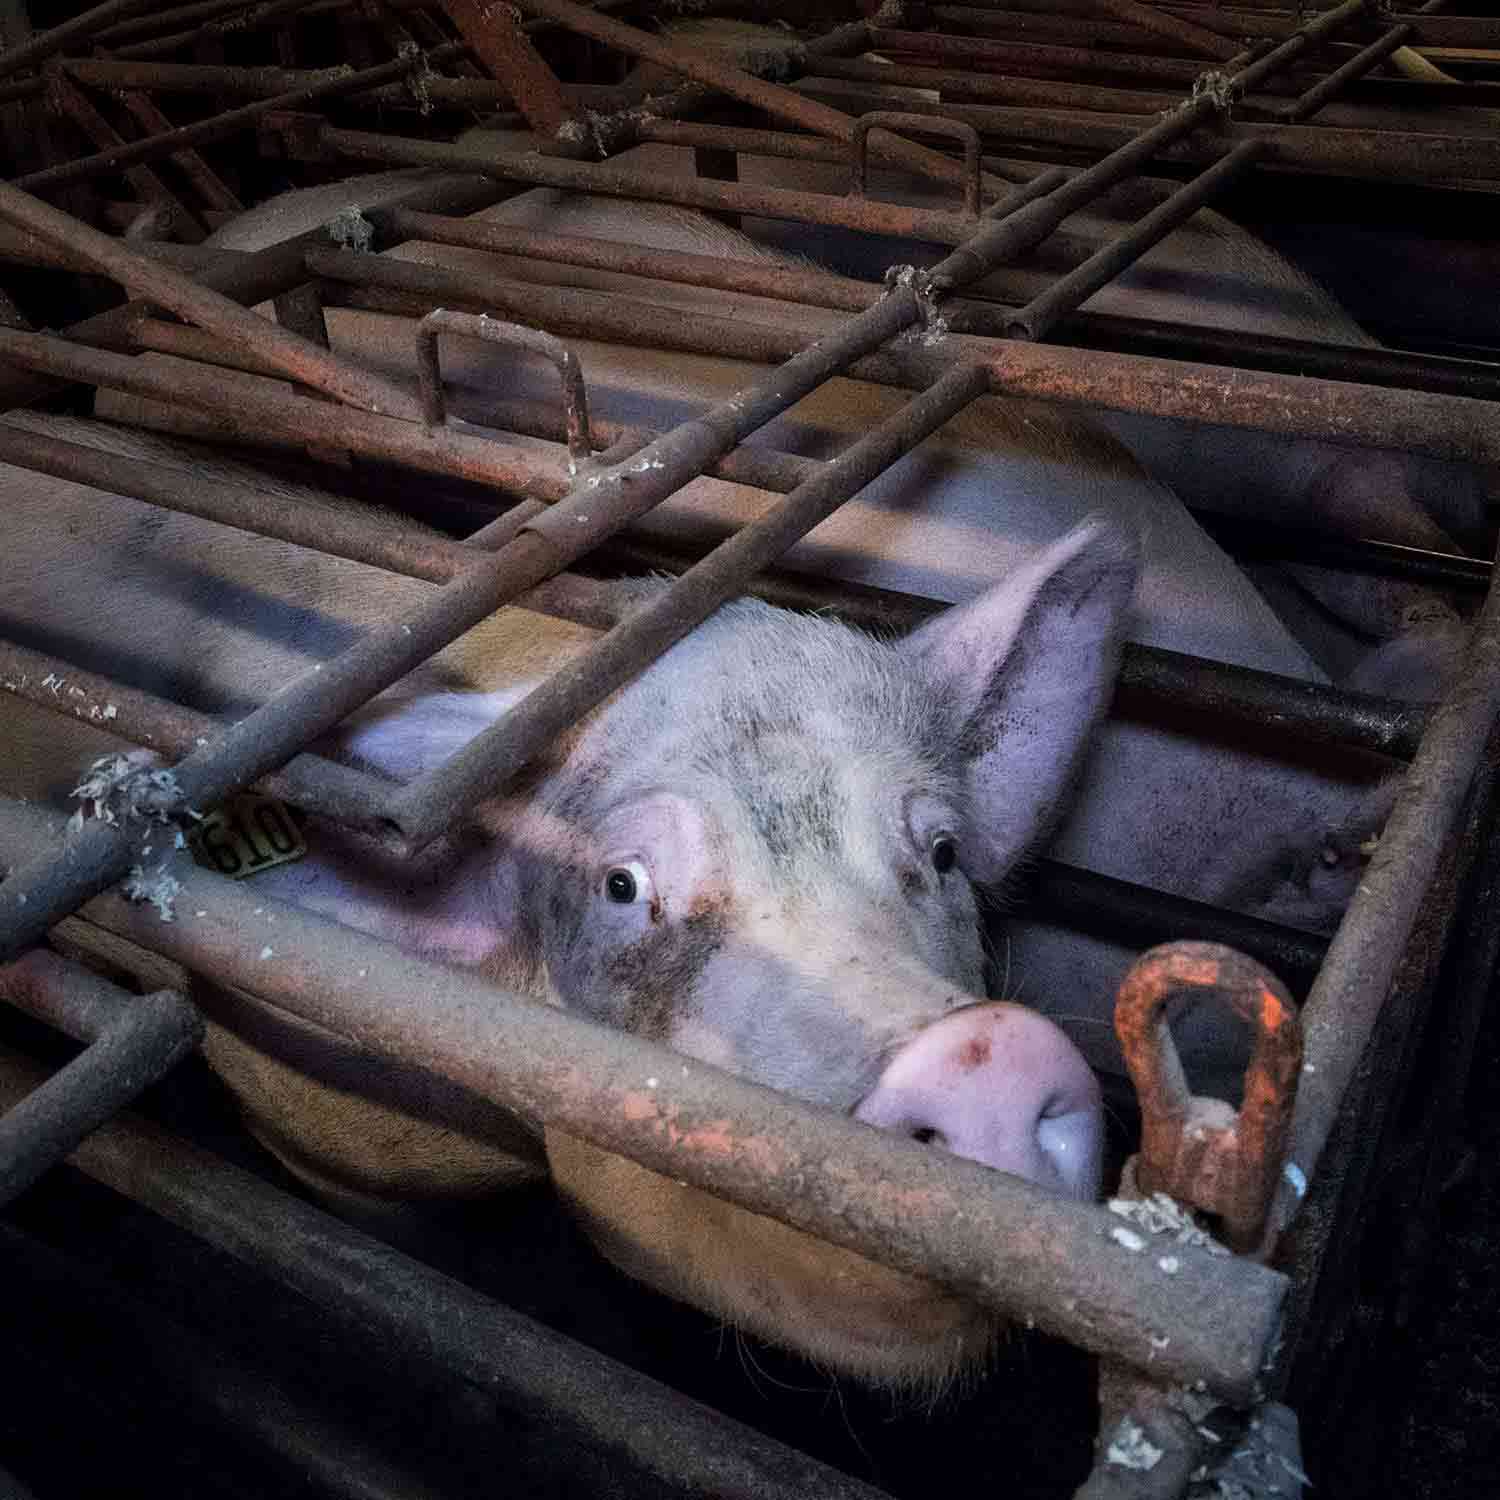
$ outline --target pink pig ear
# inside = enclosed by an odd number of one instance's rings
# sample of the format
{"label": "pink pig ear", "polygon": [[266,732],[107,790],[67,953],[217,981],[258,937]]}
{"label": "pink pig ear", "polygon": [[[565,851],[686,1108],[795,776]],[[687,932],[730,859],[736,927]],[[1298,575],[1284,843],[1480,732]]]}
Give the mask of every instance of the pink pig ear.
{"label": "pink pig ear", "polygon": [[1064,802],[1095,727],[1110,702],[1140,565],[1138,538],[1106,520],[1091,517],[975,599],[951,609],[912,634],[902,645],[951,703],[973,812],[962,842],[964,871],[981,883],[995,883],[1046,838],[1066,810]]}

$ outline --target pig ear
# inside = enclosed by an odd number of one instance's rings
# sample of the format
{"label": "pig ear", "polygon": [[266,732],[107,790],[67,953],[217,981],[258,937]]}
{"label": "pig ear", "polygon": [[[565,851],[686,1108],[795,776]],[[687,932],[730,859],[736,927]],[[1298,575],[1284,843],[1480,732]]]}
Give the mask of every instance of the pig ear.
{"label": "pig ear", "polygon": [[984,594],[946,612],[911,635],[902,645],[950,704],[973,816],[963,840],[964,871],[982,884],[1001,880],[1021,856],[1038,847],[1057,821],[1093,729],[1109,704],[1139,568],[1139,543],[1131,533],[1097,517],[1084,522]]}

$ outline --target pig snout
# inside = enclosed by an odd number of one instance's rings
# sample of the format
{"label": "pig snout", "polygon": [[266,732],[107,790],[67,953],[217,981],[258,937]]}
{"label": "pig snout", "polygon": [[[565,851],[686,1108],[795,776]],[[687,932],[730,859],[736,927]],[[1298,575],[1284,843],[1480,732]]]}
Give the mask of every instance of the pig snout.
{"label": "pig snout", "polygon": [[895,1053],[874,1088],[854,1110],[855,1117],[877,1127],[901,1133],[1071,1197],[1091,1200],[1099,1191],[1103,1134],[1100,1092],[1093,1073],[1065,1035],[1041,1015],[1011,1003],[992,1002],[965,1007],[926,1027]]}

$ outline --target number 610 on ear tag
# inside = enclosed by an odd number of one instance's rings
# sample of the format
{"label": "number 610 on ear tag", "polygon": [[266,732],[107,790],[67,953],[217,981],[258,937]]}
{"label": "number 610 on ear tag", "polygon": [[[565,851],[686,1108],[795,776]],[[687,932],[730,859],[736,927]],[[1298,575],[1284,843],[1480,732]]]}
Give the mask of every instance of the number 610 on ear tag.
{"label": "number 610 on ear tag", "polygon": [[187,835],[195,863],[235,879],[244,879],[266,869],[297,860],[306,853],[306,846],[288,809],[277,800],[250,793],[235,794],[203,818]]}

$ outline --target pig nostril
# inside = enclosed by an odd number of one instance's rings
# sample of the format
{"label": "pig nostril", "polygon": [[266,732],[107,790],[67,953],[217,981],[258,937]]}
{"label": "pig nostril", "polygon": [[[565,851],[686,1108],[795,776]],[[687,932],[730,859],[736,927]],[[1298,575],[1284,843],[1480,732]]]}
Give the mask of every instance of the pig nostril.
{"label": "pig nostril", "polygon": [[941,1131],[931,1127],[916,1127],[909,1132],[910,1138],[922,1144],[931,1144],[941,1147],[945,1147],[947,1142]]}

